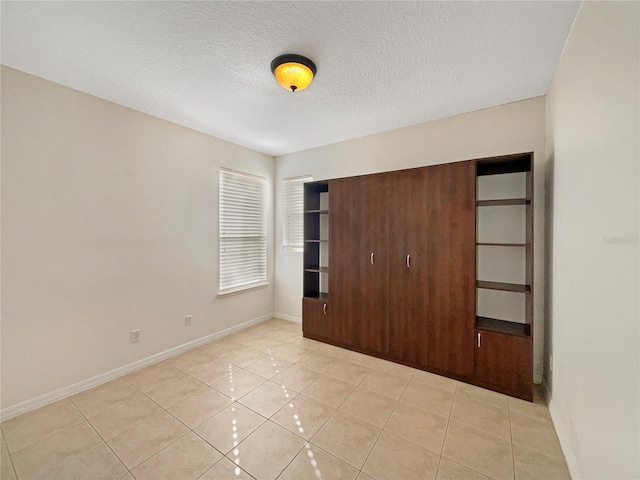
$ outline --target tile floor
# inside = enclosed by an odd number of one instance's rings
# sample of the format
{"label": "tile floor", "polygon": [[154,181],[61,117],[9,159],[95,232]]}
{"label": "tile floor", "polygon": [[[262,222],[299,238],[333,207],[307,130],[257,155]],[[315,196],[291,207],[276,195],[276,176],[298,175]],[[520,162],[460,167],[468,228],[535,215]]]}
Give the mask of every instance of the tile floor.
{"label": "tile floor", "polygon": [[302,338],[299,325],[279,320],[271,320],[2,423],[2,479],[138,479],[259,479],[323,480],[346,479],[443,479],[566,479],[570,478],[549,413],[539,397],[533,404],[414,369]]}

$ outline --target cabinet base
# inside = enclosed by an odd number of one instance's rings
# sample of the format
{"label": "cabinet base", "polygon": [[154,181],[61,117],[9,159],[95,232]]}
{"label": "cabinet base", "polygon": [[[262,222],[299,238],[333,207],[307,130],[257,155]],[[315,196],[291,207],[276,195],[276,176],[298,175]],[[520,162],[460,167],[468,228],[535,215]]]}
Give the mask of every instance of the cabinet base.
{"label": "cabinet base", "polygon": [[410,362],[401,361],[379,353],[357,348],[351,345],[346,344],[321,336],[319,336],[304,330],[304,322],[303,325],[303,337],[349,350],[404,365],[424,371],[456,380],[465,383],[501,393],[510,396],[531,402],[533,402],[533,379],[528,389],[523,389],[515,391],[496,385],[490,384],[476,380],[472,377],[467,377],[436,369],[431,368],[427,366]]}

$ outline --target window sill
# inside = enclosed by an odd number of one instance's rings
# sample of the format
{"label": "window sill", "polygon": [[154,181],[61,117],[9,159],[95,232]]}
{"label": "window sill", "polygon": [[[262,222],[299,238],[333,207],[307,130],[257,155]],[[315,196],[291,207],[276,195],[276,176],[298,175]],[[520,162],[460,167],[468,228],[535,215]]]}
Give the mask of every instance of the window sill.
{"label": "window sill", "polygon": [[253,284],[246,286],[239,287],[234,289],[218,292],[217,297],[224,297],[233,295],[253,290],[263,288],[270,284],[267,282],[260,282],[262,283]]}

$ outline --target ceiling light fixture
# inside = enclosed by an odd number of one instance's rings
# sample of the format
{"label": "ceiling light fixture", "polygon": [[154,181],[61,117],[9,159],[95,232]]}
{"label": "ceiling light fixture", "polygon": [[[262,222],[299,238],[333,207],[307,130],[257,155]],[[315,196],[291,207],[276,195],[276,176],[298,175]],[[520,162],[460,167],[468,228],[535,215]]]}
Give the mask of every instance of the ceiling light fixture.
{"label": "ceiling light fixture", "polygon": [[284,88],[293,92],[305,89],[312,81],[317,71],[316,65],[309,59],[303,56],[294,54],[285,54],[274,59],[271,63],[271,70],[278,83]]}

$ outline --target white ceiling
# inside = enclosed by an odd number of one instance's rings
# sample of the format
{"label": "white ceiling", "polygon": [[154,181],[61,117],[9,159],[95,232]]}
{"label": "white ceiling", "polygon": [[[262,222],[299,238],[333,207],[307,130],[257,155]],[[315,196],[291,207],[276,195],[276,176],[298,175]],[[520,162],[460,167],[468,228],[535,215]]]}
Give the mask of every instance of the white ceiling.
{"label": "white ceiling", "polygon": [[[271,155],[279,155],[369,134],[546,94],[580,2],[79,2],[6,2],[2,3],[2,63],[12,67]],[[290,93],[278,86],[270,71],[270,60],[285,52],[309,56],[318,66],[317,77],[304,92]]]}

